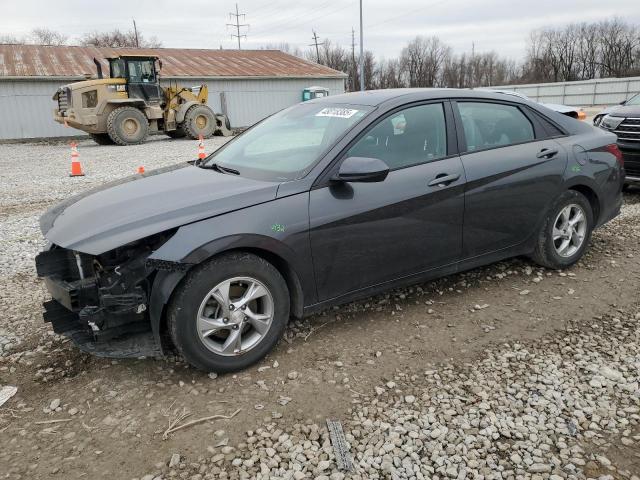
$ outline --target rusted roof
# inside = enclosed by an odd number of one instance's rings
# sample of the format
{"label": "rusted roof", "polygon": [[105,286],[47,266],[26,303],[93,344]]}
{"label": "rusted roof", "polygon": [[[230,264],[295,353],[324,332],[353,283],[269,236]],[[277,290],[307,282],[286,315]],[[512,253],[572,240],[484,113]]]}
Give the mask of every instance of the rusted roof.
{"label": "rusted roof", "polygon": [[236,50],[163,48],[151,49],[124,49],[69,46],[19,45],[0,44],[0,77],[78,77],[88,74],[95,74],[96,68],[93,62],[94,57],[103,63],[103,71],[108,75],[108,65],[105,57],[129,54],[156,55],[163,62],[162,77],[291,77],[299,78],[310,77],[345,77],[344,73],[299,58],[277,50]]}

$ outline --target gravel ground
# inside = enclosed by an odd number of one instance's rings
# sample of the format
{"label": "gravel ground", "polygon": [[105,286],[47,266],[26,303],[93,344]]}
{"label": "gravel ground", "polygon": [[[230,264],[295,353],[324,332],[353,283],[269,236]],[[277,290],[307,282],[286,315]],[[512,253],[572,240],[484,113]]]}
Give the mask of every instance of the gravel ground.
{"label": "gravel ground", "polygon": [[[123,148],[80,143],[80,156],[88,176],[68,179],[69,147],[63,144],[0,145],[0,292],[0,385],[17,385],[18,393],[0,408],[0,478],[22,479],[59,478],[192,479],[396,479],[449,478],[507,479],[614,478],[640,480],[640,254],[640,194],[628,193],[622,215],[596,233],[585,259],[569,271],[548,271],[520,258],[427,283],[393,291],[292,323],[279,347],[257,366],[234,375],[210,376],[189,368],[178,359],[113,361],[83,355],[41,321],[40,303],[47,295],[33,273],[33,256],[43,246],[36,219],[48,206],[80,190],[133,173],[140,164],[149,169],[194,158],[197,142],[157,138],[141,146]],[[325,423],[329,417],[341,420],[356,468],[351,474],[338,471]],[[213,415],[232,416],[197,423],[165,435],[168,426],[179,420],[178,425]],[[226,139],[207,140],[208,152]]]}

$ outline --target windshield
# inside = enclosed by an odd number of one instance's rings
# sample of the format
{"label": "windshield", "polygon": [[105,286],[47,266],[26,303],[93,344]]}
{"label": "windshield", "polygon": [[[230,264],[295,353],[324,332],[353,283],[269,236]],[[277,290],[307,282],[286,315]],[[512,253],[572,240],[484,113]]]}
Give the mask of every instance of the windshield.
{"label": "windshield", "polygon": [[334,144],[337,139],[369,113],[373,108],[368,106],[356,105],[320,104],[302,103],[281,111],[266,119],[229,143],[211,156],[204,166],[216,164],[226,168],[237,170],[241,175],[266,181],[284,181],[297,179],[306,175],[323,153]]}
{"label": "windshield", "polygon": [[624,105],[640,105],[640,94],[636,94],[636,95],[632,97],[624,103],[626,104]]}

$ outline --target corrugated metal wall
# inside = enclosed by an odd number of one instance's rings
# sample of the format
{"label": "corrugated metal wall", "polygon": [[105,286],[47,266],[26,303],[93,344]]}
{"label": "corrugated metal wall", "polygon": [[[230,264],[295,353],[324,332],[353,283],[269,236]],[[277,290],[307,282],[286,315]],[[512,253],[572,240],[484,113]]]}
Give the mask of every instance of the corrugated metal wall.
{"label": "corrugated metal wall", "polygon": [[12,139],[50,137],[76,135],[85,134],[76,130],[65,127],[53,121],[53,110],[55,106],[52,97],[61,82],[42,80],[44,81],[0,81],[0,139]]}
{"label": "corrugated metal wall", "polygon": [[221,93],[224,93],[227,111],[232,128],[249,126],[277,111],[301,101],[303,89],[310,86],[319,86],[329,89],[331,95],[336,95],[344,92],[344,80],[340,78],[334,79],[265,79],[261,80],[253,79],[222,80],[200,79],[195,78],[188,80],[181,80],[177,83],[189,86],[195,86],[203,83],[207,84],[209,91],[209,105],[217,112],[222,112]]}
{"label": "corrugated metal wall", "polygon": [[[222,112],[221,95],[223,91],[232,127],[246,127],[281,109],[301,101],[302,89],[315,85],[328,88],[332,96],[344,92],[344,80],[340,78],[316,79],[261,79],[205,80],[195,78],[178,81],[179,85],[192,86],[207,83],[209,90],[209,103],[216,112]],[[51,98],[59,86],[69,82],[42,79],[33,80],[0,80],[0,140],[84,135],[83,132],[54,123],[52,112],[56,105]]]}
{"label": "corrugated metal wall", "polygon": [[630,77],[626,78],[612,78],[581,81],[518,85],[493,86],[488,88],[510,90],[521,93],[540,103],[552,103],[573,106],[601,106],[617,104],[635,94],[640,92],[640,77]]}

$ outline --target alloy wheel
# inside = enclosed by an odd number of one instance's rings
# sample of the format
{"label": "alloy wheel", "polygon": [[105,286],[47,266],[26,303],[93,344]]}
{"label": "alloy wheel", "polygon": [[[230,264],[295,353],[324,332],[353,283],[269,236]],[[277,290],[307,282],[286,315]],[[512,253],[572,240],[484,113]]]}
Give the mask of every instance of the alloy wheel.
{"label": "alloy wheel", "polygon": [[553,241],[556,252],[562,257],[566,258],[572,256],[581,248],[586,236],[587,230],[587,217],[582,207],[576,204],[570,204],[562,209],[559,213],[554,222],[553,229]]}
{"label": "alloy wheel", "polygon": [[274,302],[271,293],[267,287],[255,278],[247,277],[235,277],[219,283],[204,298],[199,308],[196,320],[199,338],[207,349],[219,355],[228,356],[237,356],[250,350],[260,343],[270,328],[274,317]]}

